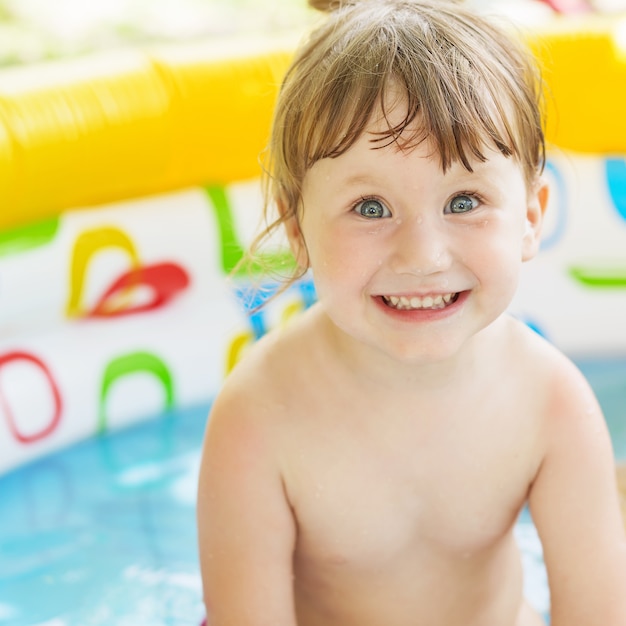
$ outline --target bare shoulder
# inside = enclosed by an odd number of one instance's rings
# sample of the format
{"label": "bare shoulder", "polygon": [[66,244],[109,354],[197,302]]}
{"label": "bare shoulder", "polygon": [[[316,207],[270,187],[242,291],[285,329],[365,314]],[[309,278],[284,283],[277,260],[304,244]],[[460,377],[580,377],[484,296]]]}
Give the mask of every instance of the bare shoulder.
{"label": "bare shoulder", "polygon": [[307,312],[291,321],[285,328],[277,329],[269,333],[254,344],[229,374],[211,408],[207,436],[223,438],[227,430],[238,441],[244,436],[249,439],[254,436],[268,438],[276,447],[280,442],[280,432],[285,420],[293,417],[294,413],[303,403],[303,395],[307,393],[311,360],[315,358],[316,329],[315,314]]}
{"label": "bare shoulder", "polygon": [[319,345],[316,311],[310,310],[295,317],[284,327],[274,329],[251,346],[229,375],[219,395],[245,402],[252,401],[258,407],[260,401],[275,395],[283,397],[288,393],[292,382],[299,372],[308,367],[315,352],[314,346]]}
{"label": "bare shoulder", "polygon": [[588,382],[576,364],[567,356],[552,344],[523,323],[513,320],[511,326],[512,353],[522,374],[534,389],[536,394],[544,398],[547,414],[555,416],[569,414],[574,407],[577,412],[598,412],[599,408],[593,392]]}

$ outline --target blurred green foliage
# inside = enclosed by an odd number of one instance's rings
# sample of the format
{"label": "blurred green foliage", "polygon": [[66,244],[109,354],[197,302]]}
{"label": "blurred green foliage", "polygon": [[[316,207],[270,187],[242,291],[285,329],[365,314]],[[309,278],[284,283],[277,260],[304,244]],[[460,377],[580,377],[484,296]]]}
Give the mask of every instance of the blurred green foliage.
{"label": "blurred green foliage", "polygon": [[99,50],[164,42],[203,40],[300,30],[308,21],[313,13],[306,7],[306,0],[0,0],[0,66],[33,63],[49,59],[78,55]]}

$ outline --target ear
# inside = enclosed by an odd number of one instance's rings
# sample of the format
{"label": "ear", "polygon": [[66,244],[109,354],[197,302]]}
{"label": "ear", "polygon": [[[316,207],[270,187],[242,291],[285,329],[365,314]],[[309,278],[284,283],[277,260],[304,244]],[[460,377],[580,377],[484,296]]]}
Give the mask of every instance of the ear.
{"label": "ear", "polygon": [[525,230],[522,242],[522,261],[527,261],[535,257],[539,249],[541,233],[544,215],[548,204],[549,194],[549,187],[546,180],[542,177],[539,177],[530,191],[527,203],[526,220]]}
{"label": "ear", "polygon": [[303,270],[308,269],[309,264],[307,250],[301,230],[299,220],[295,211],[289,211],[282,199],[277,199],[276,202],[279,213],[283,219],[283,223],[290,248],[296,262],[299,267]]}

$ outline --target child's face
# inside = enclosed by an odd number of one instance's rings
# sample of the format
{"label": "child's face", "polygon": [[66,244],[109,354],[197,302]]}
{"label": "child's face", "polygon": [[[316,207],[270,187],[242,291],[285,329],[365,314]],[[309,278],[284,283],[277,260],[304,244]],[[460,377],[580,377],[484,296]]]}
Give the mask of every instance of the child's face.
{"label": "child's face", "polygon": [[[456,163],[444,174],[430,142],[423,142],[410,151],[400,151],[396,144],[375,150],[367,132],[341,157],[319,160],[306,174],[302,190],[303,208],[300,224],[288,225],[291,242],[300,262],[311,266],[318,296],[331,319],[348,335],[395,358],[411,362],[438,361],[454,355],[471,337],[491,323],[508,307],[517,285],[521,264],[536,253],[542,216],[548,194],[542,184],[528,191],[520,164],[496,151],[486,150],[487,162],[472,162],[473,173]],[[384,130],[387,124],[373,123],[369,131]]]}

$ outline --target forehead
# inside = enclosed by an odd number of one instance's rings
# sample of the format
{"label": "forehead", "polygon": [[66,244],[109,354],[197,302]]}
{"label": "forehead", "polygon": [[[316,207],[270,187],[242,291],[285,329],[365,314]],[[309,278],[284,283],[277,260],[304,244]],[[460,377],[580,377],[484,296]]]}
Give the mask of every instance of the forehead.
{"label": "forehead", "polygon": [[[409,144],[403,143],[402,139],[383,145],[378,145],[372,141],[381,129],[386,129],[386,119],[374,116],[365,131],[350,148],[340,155],[321,159],[315,163],[305,175],[302,190],[304,195],[323,193],[385,193],[390,190],[428,189],[439,186],[442,193],[447,193],[453,186],[455,191],[504,188],[517,192],[526,187],[523,169],[515,157],[505,156],[494,147],[484,146],[483,151],[484,159],[468,157],[469,169],[457,159],[444,169],[435,141],[427,135],[421,142]],[[415,120],[419,130],[419,121]],[[412,129],[406,129],[410,135]]]}
{"label": "forehead", "polygon": [[[406,124],[408,100],[405,92],[397,88],[392,88],[387,91],[381,101],[375,106],[363,132],[345,154],[349,158],[334,157],[330,160],[349,161],[359,158],[363,160],[375,162],[382,157],[394,156],[400,158],[411,154],[427,161],[436,163],[445,171],[438,142],[427,128],[422,111],[418,113]],[[495,145],[486,138],[476,146],[463,146],[466,163],[462,164],[459,159],[453,160],[449,167],[453,169],[460,168],[469,173],[488,170],[495,161],[516,161],[515,156],[505,157]],[[500,126],[503,121],[496,118],[493,123]],[[455,142],[459,139],[451,133],[451,141]],[[399,133],[394,132],[396,128],[402,129]],[[323,159],[329,165],[328,159]]]}

